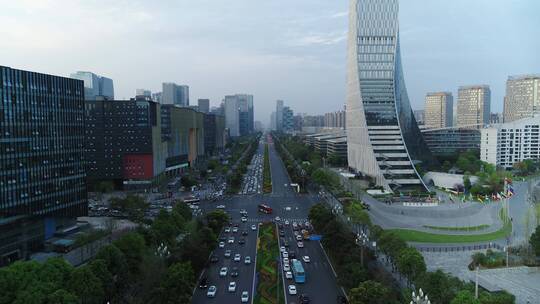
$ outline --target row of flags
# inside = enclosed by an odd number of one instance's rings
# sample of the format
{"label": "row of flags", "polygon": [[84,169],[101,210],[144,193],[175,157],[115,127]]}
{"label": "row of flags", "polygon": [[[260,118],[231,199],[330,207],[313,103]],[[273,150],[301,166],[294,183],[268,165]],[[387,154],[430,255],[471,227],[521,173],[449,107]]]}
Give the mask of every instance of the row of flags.
{"label": "row of flags", "polygon": [[494,193],[490,195],[476,195],[476,197],[475,198],[472,194],[466,195],[465,194],[456,196],[450,194],[450,200],[453,202],[457,202],[461,201],[463,203],[466,201],[472,201],[476,200],[482,203],[488,203],[498,201],[504,199],[511,198],[514,194],[515,193],[514,189],[510,186],[509,185],[506,192],[503,191],[498,193]]}

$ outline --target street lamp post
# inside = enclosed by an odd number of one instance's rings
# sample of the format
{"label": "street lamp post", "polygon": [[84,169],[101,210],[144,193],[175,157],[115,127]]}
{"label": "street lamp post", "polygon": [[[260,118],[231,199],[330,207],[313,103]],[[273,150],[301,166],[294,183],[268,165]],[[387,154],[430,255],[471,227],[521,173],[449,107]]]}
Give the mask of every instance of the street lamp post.
{"label": "street lamp post", "polygon": [[418,296],[413,290],[412,295],[412,299],[410,303],[411,304],[431,304],[427,294],[424,295],[424,294],[421,288],[420,287],[418,294]]}

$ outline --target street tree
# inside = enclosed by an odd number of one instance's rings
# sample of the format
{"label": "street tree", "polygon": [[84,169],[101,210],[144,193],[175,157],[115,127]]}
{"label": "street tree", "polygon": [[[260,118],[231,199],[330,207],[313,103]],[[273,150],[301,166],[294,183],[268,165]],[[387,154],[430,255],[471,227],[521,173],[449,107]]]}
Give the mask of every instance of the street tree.
{"label": "street tree", "polygon": [[467,290],[463,290],[459,292],[458,293],[454,299],[449,303],[452,304],[481,304],[481,302],[477,299],[475,299],[475,298],[471,291]]}
{"label": "street tree", "polygon": [[402,249],[398,254],[396,262],[399,271],[409,279],[409,282],[413,282],[421,275],[426,272],[426,265],[423,257],[416,248],[408,247]]}
{"label": "street tree", "polygon": [[531,235],[530,240],[530,244],[536,256],[540,256],[540,224],[536,229],[534,233]]}
{"label": "street tree", "polygon": [[170,266],[159,288],[158,294],[159,292],[160,303],[168,303],[172,304],[176,303],[181,304],[191,302],[192,291],[195,284],[195,275],[190,263],[177,263]]}
{"label": "street tree", "polygon": [[369,280],[359,284],[359,286],[350,290],[349,295],[350,300],[350,304],[384,304],[391,303],[390,296],[390,290],[380,283],[373,281]]}
{"label": "street tree", "polygon": [[228,214],[221,210],[215,210],[210,212],[206,215],[207,225],[212,229],[215,234],[220,234],[221,230],[229,221],[230,219]]}
{"label": "street tree", "polygon": [[104,293],[101,282],[98,277],[94,274],[89,266],[83,266],[78,268],[77,268],[72,272],[71,277],[67,284],[68,290],[75,294],[79,298],[80,302],[84,304],[103,303],[104,297]]}
{"label": "street tree", "polygon": [[141,234],[135,232],[131,232],[126,234],[119,239],[114,242],[114,244],[124,255],[128,266],[129,274],[135,276],[139,274],[139,266],[147,249],[144,238]]}

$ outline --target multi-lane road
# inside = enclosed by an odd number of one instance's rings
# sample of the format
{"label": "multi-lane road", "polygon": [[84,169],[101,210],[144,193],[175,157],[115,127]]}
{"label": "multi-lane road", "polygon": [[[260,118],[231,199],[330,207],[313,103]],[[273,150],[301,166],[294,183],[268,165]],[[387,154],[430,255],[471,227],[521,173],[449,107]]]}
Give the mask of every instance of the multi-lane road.
{"label": "multi-lane road", "polygon": [[[239,223],[239,233],[223,233],[222,236],[234,236],[236,241],[232,244],[226,244],[224,248],[218,248],[212,253],[220,259],[217,263],[210,263],[201,276],[209,279],[209,284],[217,287],[216,298],[208,298],[206,289],[196,289],[194,294],[192,303],[240,303],[240,294],[245,290],[249,292],[250,299],[248,303],[252,303],[256,283],[255,264],[257,231],[251,231],[251,225],[267,221],[275,221],[276,216],[280,218],[281,224],[288,220],[291,225],[283,227],[284,237],[280,238],[280,242],[286,240],[289,244],[289,251],[295,251],[297,259],[301,260],[306,254],[310,259],[309,264],[302,261],[306,274],[306,282],[302,284],[295,284],[293,279],[283,279],[284,290],[287,304],[300,303],[298,296],[302,294],[308,294],[311,303],[336,303],[338,296],[342,295],[331,266],[323,250],[318,241],[304,241],[304,248],[298,248],[292,226],[293,222],[305,222],[308,217],[309,209],[319,199],[308,194],[297,194],[290,185],[290,180],[282,161],[270,142],[269,151],[272,181],[272,194],[237,195],[227,200],[201,204],[201,208],[206,212],[213,210],[219,205],[225,205],[225,209],[231,217],[233,223]],[[239,268],[239,276],[233,279],[229,274],[225,277],[219,277],[219,271],[220,267],[228,267],[229,273],[232,266]],[[258,212],[258,206],[262,203],[267,204],[273,209],[273,213],[269,215]],[[298,295],[289,295],[287,289],[290,284],[296,285]],[[246,243],[242,245],[237,244],[243,230],[247,230],[248,234],[245,238]],[[228,293],[228,286],[230,281],[235,281],[237,285],[236,292]],[[247,222],[242,224],[240,210],[247,211]],[[248,254],[252,260],[251,265],[244,265],[244,258]],[[239,263],[232,260],[236,253],[240,253],[242,258]],[[231,250],[232,255],[230,259],[224,257],[225,250]],[[262,155],[264,151],[262,143],[258,150],[257,154]],[[262,183],[259,176],[257,183]]]}

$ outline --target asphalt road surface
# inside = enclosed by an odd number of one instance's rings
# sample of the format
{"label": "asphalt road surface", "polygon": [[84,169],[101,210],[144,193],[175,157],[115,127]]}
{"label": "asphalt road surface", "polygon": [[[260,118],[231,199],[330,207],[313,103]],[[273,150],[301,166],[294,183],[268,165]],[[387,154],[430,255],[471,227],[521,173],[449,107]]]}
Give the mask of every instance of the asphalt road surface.
{"label": "asphalt road surface", "polygon": [[[290,185],[290,180],[282,161],[270,142],[269,152],[273,190],[271,194],[238,195],[214,202],[200,203],[204,212],[212,211],[219,205],[226,205],[225,209],[232,218],[234,223],[239,223],[239,233],[229,233],[225,235],[235,235],[235,244],[226,244],[224,248],[218,248],[212,253],[219,257],[219,262],[210,264],[201,277],[207,277],[212,285],[217,286],[217,293],[215,298],[207,298],[207,289],[198,289],[198,283],[194,294],[192,303],[240,303],[240,295],[243,290],[248,290],[250,297],[249,303],[252,303],[255,280],[256,232],[251,230],[251,225],[267,221],[273,221],[276,217],[280,217],[280,222],[284,223],[287,219],[291,224],[284,227],[285,236],[279,240],[288,240],[290,251],[295,251],[299,260],[305,255],[310,257],[310,263],[302,262],[306,275],[306,282],[302,284],[295,284],[293,279],[283,279],[284,290],[287,304],[299,303],[298,296],[303,293],[308,295],[312,303],[330,304],[335,303],[337,298],[342,292],[337,283],[332,269],[326,256],[318,241],[304,241],[304,248],[298,248],[292,228],[292,222],[305,222],[308,217],[309,209],[318,199],[308,194],[297,194]],[[229,275],[225,278],[219,278],[219,269],[224,266],[229,267],[238,266],[240,274],[237,278],[233,278]],[[268,215],[258,212],[257,206],[262,203],[269,205],[273,210],[273,214]],[[238,245],[237,241],[241,236],[240,231],[248,229],[248,234],[245,245]],[[229,293],[227,289],[230,281],[236,281],[237,288],[235,293]],[[298,295],[288,295],[287,287],[292,284],[298,289]],[[246,210],[248,214],[246,223],[241,222],[240,210]],[[251,265],[243,265],[244,255],[250,255],[252,260]],[[242,254],[242,262],[232,262],[235,253]],[[232,251],[231,259],[225,259],[223,255],[228,248]]]}

